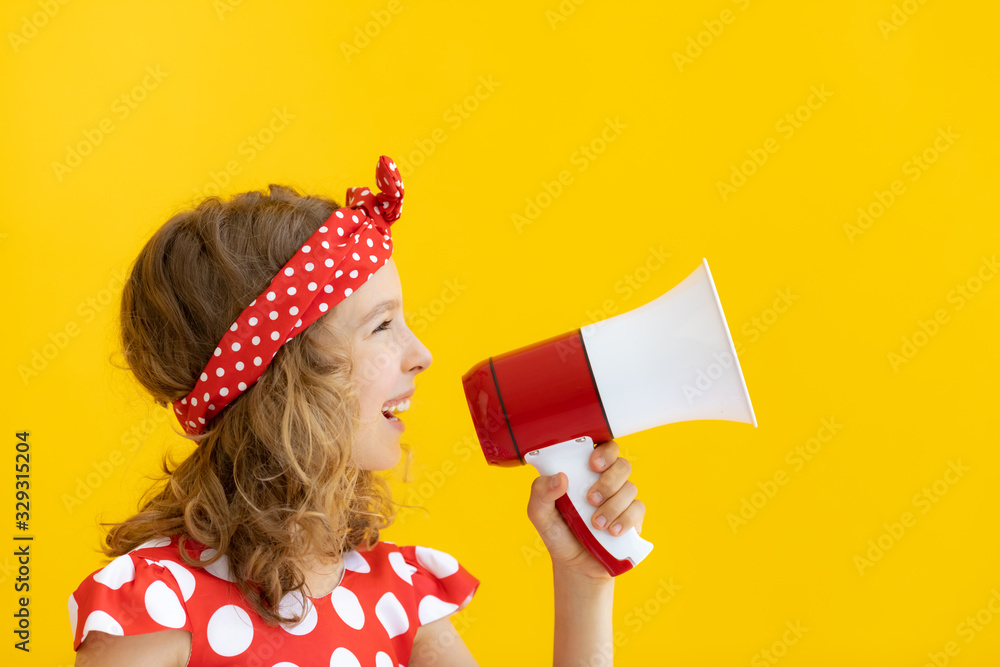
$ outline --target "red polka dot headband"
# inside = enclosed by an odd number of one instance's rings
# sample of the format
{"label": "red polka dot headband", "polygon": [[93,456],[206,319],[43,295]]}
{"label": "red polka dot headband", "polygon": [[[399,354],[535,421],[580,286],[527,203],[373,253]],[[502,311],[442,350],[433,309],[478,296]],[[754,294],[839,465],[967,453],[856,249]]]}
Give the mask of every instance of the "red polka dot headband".
{"label": "red polka dot headband", "polygon": [[257,381],[280,347],[361,286],[388,261],[392,252],[391,225],[401,215],[404,187],[396,165],[383,154],[376,167],[376,180],[382,192],[374,196],[368,187],[352,187],[347,190],[347,205],[335,211],[282,268],[263,292],[246,307],[224,335],[190,393],[172,404],[186,433],[195,435],[203,433],[206,423]]}

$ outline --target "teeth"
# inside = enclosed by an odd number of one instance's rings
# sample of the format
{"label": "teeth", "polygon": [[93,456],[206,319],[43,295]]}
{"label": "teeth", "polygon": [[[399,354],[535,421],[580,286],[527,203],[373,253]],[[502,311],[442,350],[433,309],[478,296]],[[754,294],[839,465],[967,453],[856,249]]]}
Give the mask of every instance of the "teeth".
{"label": "teeth", "polygon": [[404,412],[409,408],[410,404],[410,399],[408,398],[397,404],[388,406],[383,408],[384,411],[392,413]]}

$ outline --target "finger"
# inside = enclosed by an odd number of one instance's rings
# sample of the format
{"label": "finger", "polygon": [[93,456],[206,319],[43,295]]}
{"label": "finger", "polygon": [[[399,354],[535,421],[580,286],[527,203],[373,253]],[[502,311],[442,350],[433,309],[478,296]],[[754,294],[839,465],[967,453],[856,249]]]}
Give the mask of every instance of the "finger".
{"label": "finger", "polygon": [[636,528],[637,533],[641,532],[642,519],[645,513],[645,507],[641,500],[634,500],[617,518],[609,522],[611,526],[609,533],[615,536],[620,535],[627,531],[632,527]]}
{"label": "finger", "polygon": [[588,489],[587,496],[592,505],[598,506],[620,490],[630,475],[632,470],[631,464],[626,458],[618,458],[608,469],[603,472],[598,480]]}
{"label": "finger", "polygon": [[617,519],[637,496],[637,487],[630,481],[626,481],[619,491],[606,500],[594,514],[591,519],[594,526],[600,529],[606,529],[614,524]]}
{"label": "finger", "polygon": [[568,485],[568,477],[563,473],[556,473],[555,475],[549,476],[542,475],[533,480],[527,510],[529,517],[534,523],[536,519],[541,519],[554,511],[555,500],[565,493]]}
{"label": "finger", "polygon": [[590,458],[591,468],[596,472],[602,472],[612,465],[619,456],[619,444],[613,439],[596,445]]}

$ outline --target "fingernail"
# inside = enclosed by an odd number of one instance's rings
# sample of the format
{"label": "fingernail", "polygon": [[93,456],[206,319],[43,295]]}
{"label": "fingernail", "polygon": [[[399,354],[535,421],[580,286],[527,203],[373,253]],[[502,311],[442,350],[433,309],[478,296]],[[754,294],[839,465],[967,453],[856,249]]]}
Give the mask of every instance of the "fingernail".
{"label": "fingernail", "polygon": [[611,528],[610,532],[616,535],[617,535],[621,532],[622,528],[621,524],[616,524]]}
{"label": "fingernail", "polygon": [[596,522],[599,527],[602,528],[605,526],[606,522],[606,518],[603,516],[599,516],[596,518]]}
{"label": "fingernail", "polygon": [[592,498],[594,503],[596,504],[600,504],[602,500],[602,496],[598,491],[597,493],[596,491],[592,493]]}
{"label": "fingernail", "polygon": [[551,478],[550,484],[550,488],[556,488],[559,484],[559,479],[558,475],[553,475]]}
{"label": "fingernail", "polygon": [[606,465],[606,461],[601,457],[600,457],[595,460],[596,464],[600,470],[604,470],[604,469]]}

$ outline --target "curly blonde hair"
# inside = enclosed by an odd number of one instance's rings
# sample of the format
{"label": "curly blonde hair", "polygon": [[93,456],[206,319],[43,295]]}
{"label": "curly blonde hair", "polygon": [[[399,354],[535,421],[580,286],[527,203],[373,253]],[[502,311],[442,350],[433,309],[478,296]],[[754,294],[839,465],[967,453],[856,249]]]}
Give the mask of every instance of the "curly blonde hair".
{"label": "curly blonde hair", "polygon": [[[227,555],[239,590],[267,624],[300,622],[306,610],[289,618],[278,615],[279,602],[292,590],[305,597],[305,577],[299,565],[314,557],[337,564],[344,552],[357,547],[370,548],[395,518],[395,506],[384,478],[351,465],[360,419],[350,343],[331,328],[319,326],[334,309],[280,348],[259,380],[209,422],[200,437],[175,432],[198,443],[195,451],[174,467],[163,454],[162,474],[140,500],[138,513],[121,522],[99,523],[110,526],[101,549],[108,558],[119,557],[152,538],[180,535],[182,558],[191,567],[203,567]],[[176,214],[154,233],[135,259],[123,289],[120,318],[123,365],[162,408],[187,395],[228,327],[250,301],[257,297],[305,241],[340,205],[329,198],[300,195],[291,187],[270,184],[268,194],[255,191],[240,193],[225,201],[216,196],[207,197],[193,209]],[[217,550],[212,560],[194,561],[183,546],[188,537]]]}

